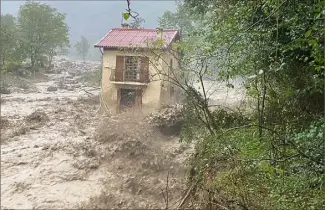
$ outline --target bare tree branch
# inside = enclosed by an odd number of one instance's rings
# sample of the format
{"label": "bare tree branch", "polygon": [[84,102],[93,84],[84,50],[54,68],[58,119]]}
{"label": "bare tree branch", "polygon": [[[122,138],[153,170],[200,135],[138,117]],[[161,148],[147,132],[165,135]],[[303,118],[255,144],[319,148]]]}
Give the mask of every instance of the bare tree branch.
{"label": "bare tree branch", "polygon": [[[130,0],[126,0],[127,2],[127,9],[126,10],[131,17],[135,19],[139,16],[139,13],[135,12],[136,11],[131,10],[130,5],[130,3],[131,5]],[[135,15],[131,14],[134,13],[135,13]]]}

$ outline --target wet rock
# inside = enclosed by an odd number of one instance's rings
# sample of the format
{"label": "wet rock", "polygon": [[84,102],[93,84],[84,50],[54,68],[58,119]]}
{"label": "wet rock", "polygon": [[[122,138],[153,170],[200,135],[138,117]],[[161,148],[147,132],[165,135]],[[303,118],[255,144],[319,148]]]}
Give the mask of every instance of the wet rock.
{"label": "wet rock", "polygon": [[69,75],[71,75],[71,77],[73,77],[77,74],[73,71],[68,71]]}
{"label": "wet rock", "polygon": [[11,92],[12,91],[8,88],[2,87],[0,87],[0,93],[3,94],[10,94]]}
{"label": "wet rock", "polygon": [[58,88],[53,86],[51,86],[47,88],[47,91],[52,92],[57,91]]}
{"label": "wet rock", "polygon": [[25,120],[29,123],[39,123],[48,121],[49,119],[45,112],[40,111],[36,111],[32,113],[25,118]]}
{"label": "wet rock", "polygon": [[75,76],[79,76],[83,73],[79,70],[75,72]]}
{"label": "wet rock", "polygon": [[0,120],[0,129],[1,129],[5,128],[9,126],[9,120],[3,117],[1,117]]}
{"label": "wet rock", "polygon": [[53,70],[51,69],[47,69],[43,72],[47,74],[52,74],[53,72]]}
{"label": "wet rock", "polygon": [[44,98],[38,99],[38,101],[50,101],[51,99],[51,97],[48,97]]}
{"label": "wet rock", "polygon": [[72,87],[67,87],[66,90],[69,91],[74,91],[74,88]]}
{"label": "wet rock", "polygon": [[7,100],[3,98],[0,99],[0,104],[4,104]]}
{"label": "wet rock", "polygon": [[14,136],[16,137],[22,135],[24,135],[31,129],[23,125],[22,125],[18,127],[14,130],[13,135]]}
{"label": "wet rock", "polygon": [[16,136],[12,138],[12,141],[16,141],[20,140],[18,136]]}
{"label": "wet rock", "polygon": [[60,74],[65,70],[63,69],[55,69],[57,70],[53,71],[53,74]]}
{"label": "wet rock", "polygon": [[68,86],[66,85],[60,84],[58,87],[58,88],[66,90],[67,88],[68,90]]}
{"label": "wet rock", "polygon": [[67,79],[63,82],[65,82],[65,84],[75,84],[79,82],[73,79]]}

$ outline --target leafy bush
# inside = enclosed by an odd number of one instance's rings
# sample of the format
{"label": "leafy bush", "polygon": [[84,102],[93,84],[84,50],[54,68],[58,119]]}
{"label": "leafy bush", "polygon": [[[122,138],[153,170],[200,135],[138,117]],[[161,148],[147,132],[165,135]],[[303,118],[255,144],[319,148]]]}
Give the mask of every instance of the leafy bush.
{"label": "leafy bush", "polygon": [[[324,148],[323,143],[323,136],[324,120],[319,120],[312,123],[309,128],[301,132],[291,134],[293,143],[289,145],[273,145],[271,141],[272,135],[265,136],[261,139],[258,135],[255,128],[251,128],[235,129],[227,133],[224,133],[217,136],[206,135],[202,140],[197,142],[196,149],[196,156],[192,157],[191,164],[193,168],[190,178],[191,182],[198,182],[202,189],[208,189],[213,192],[220,192],[214,195],[215,199],[221,194],[234,201],[242,209],[267,209],[271,210],[320,209],[324,206],[322,187],[324,180],[322,173]],[[279,151],[273,153],[274,146]]]}

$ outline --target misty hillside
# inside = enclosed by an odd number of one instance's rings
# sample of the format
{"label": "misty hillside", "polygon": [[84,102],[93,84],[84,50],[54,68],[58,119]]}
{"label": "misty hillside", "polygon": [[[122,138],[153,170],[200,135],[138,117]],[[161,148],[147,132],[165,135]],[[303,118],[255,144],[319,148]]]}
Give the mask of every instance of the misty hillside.
{"label": "misty hillside", "polygon": [[[122,12],[124,12],[127,7],[126,1],[41,1],[57,8],[58,11],[67,14],[66,21],[70,28],[70,42],[72,47],[80,39],[81,35],[85,36],[93,46],[98,41],[112,28],[120,26],[122,19]],[[157,19],[167,10],[173,11],[175,8],[175,1],[131,1],[131,9],[139,13],[142,18],[146,21],[143,26],[146,28],[156,28],[158,23]],[[9,13],[16,16],[20,5],[24,3],[24,1],[1,1],[1,13],[4,14]],[[89,59],[93,59],[97,60],[101,58],[98,49],[92,49],[90,53]],[[70,51],[70,56],[74,58],[74,47]]]}

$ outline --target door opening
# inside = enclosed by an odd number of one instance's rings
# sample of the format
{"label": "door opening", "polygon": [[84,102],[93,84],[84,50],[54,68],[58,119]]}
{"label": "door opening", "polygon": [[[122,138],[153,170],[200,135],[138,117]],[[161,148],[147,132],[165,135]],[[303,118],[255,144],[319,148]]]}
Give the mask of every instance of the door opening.
{"label": "door opening", "polygon": [[133,89],[121,89],[121,91],[120,106],[122,110],[128,108],[134,107],[136,100],[136,91]]}

